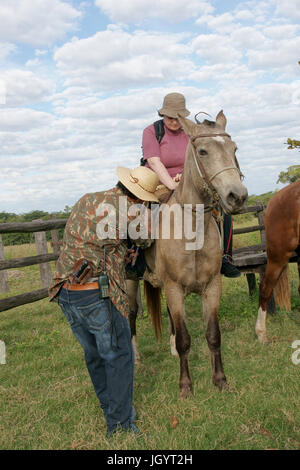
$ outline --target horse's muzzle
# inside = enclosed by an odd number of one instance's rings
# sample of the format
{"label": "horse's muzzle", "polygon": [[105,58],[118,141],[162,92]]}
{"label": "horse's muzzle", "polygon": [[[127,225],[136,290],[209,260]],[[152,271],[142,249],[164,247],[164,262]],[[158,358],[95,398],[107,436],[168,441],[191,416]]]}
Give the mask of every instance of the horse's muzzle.
{"label": "horse's muzzle", "polygon": [[231,190],[223,201],[225,211],[231,214],[233,214],[239,212],[246,202],[248,198],[248,192],[246,188],[245,188],[242,184],[240,188],[231,189]]}

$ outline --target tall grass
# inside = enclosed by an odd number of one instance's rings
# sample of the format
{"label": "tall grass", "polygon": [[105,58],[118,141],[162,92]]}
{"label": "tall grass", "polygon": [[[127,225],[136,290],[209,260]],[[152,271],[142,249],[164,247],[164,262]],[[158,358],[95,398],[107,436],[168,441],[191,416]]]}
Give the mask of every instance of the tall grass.
{"label": "tall grass", "polygon": [[[187,399],[180,399],[178,390],[179,372],[179,360],[170,355],[168,337],[168,321],[164,304],[163,312],[163,339],[157,344],[147,313],[138,318],[137,329],[142,360],[135,370],[134,404],[137,414],[137,424],[143,435],[139,437],[126,433],[116,434],[109,442],[105,437],[106,425],[84,363],[82,351],[57,304],[49,303],[47,299],[0,313],[0,339],[6,342],[7,354],[7,365],[0,365],[0,449],[103,449],[112,450],[151,449],[300,449],[299,384],[300,366],[291,362],[291,343],[300,337],[300,326],[297,321],[300,308],[299,297],[297,293],[298,279],[295,266],[291,266],[291,281],[293,316],[280,311],[267,319],[268,334],[272,341],[268,346],[261,346],[253,335],[258,303],[257,295],[250,300],[245,275],[235,280],[223,278],[223,292],[219,314],[222,337],[222,353],[225,371],[231,391],[221,393],[212,384],[209,352],[206,342],[200,302],[196,295],[189,296],[186,302],[186,316],[188,329],[191,335],[190,370],[194,385],[193,396]],[[11,295],[39,288],[39,266],[11,270]],[[170,421],[171,416],[177,417],[179,423],[173,428]],[[23,256],[11,252],[11,256]]]}

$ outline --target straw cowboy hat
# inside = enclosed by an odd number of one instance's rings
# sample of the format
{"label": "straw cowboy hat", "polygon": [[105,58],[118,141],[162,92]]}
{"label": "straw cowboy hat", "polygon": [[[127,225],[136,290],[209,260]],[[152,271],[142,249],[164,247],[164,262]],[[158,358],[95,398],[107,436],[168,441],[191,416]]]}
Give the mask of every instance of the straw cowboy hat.
{"label": "straw cowboy hat", "polygon": [[158,176],[155,172],[148,168],[144,166],[140,166],[134,169],[130,169],[123,167],[117,167],[116,172],[120,182],[133,194],[140,199],[144,201],[159,202],[158,197],[154,194],[159,182]]}
{"label": "straw cowboy hat", "polygon": [[161,116],[165,115],[172,118],[177,118],[179,114],[182,117],[186,117],[191,113],[186,108],[186,103],[185,98],[182,94],[174,92],[175,93],[170,93],[165,96],[164,99],[162,108],[158,110],[158,114]]}

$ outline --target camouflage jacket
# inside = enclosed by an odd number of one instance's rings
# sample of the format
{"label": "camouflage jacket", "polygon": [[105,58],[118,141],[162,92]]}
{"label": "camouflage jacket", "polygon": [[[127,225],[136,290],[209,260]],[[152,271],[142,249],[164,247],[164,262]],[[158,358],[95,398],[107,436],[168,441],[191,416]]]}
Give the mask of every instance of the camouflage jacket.
{"label": "camouflage jacket", "polygon": [[[121,189],[116,187],[103,192],[89,193],[83,196],[75,205],[65,227],[62,250],[56,264],[54,275],[49,290],[50,301],[57,300],[57,296],[63,283],[69,278],[73,271],[74,264],[81,258],[87,259],[93,266],[93,277],[97,277],[104,268],[104,250],[106,270],[109,280],[109,295],[116,308],[126,317],[129,313],[129,304],[126,292],[125,259],[128,247],[127,240],[127,232],[129,223],[134,220],[134,216],[129,216],[128,211],[135,201],[124,195]],[[149,247],[152,242],[148,228],[144,224],[144,230],[140,230],[141,237],[133,240],[135,244],[143,248]],[[110,204],[113,210],[105,211],[105,204]],[[103,236],[103,229],[105,225],[107,235]],[[124,201],[128,210],[124,212]],[[123,202],[120,205],[120,196]]]}

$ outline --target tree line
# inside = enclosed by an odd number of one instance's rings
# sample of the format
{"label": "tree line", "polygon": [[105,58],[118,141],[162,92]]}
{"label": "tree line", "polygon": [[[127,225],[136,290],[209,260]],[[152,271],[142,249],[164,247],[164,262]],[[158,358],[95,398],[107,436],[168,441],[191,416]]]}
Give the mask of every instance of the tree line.
{"label": "tree line", "polygon": [[[4,211],[0,213],[0,223],[19,222],[30,222],[37,219],[45,220],[49,220],[54,214],[45,211],[39,210],[34,210],[27,213],[19,214]],[[34,243],[34,233],[8,233],[6,234],[2,234],[2,241],[4,246],[16,245],[30,243]],[[68,218],[71,212],[72,208],[67,205],[63,211],[55,212],[55,217],[59,219],[60,218]],[[64,229],[59,229],[59,235],[62,239]],[[47,232],[47,240],[51,239],[50,232]]]}

